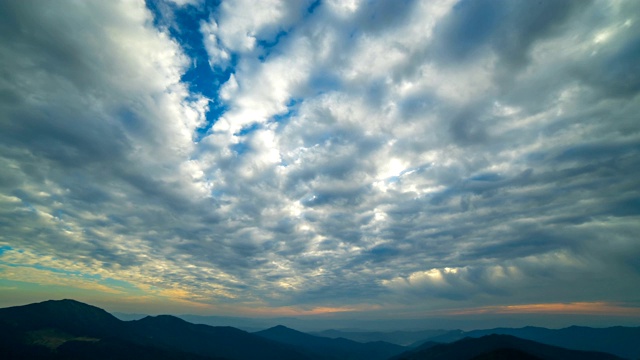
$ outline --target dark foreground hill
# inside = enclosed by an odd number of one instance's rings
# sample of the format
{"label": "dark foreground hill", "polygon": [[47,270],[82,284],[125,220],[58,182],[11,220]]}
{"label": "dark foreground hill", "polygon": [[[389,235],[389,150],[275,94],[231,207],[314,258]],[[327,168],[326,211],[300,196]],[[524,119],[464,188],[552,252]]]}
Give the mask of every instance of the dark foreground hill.
{"label": "dark foreground hill", "polygon": [[467,338],[448,344],[432,344],[401,354],[393,359],[398,360],[485,360],[493,359],[528,360],[621,360],[617,356],[604,353],[573,350],[543,344],[506,335],[489,335],[479,338]]}
{"label": "dark foreground hill", "polygon": [[316,336],[301,332],[280,325],[272,328],[254,333],[255,334],[271,340],[290,345],[302,352],[310,354],[319,359],[330,359],[369,360],[385,360],[406,350],[405,347],[381,341],[362,343],[342,338],[333,339],[324,337]]}
{"label": "dark foreground hill", "polygon": [[172,316],[149,317],[136,321],[121,321],[99,308],[71,300],[60,300],[0,309],[0,353],[3,359],[264,359],[287,359],[294,360],[311,358],[285,345],[233,328],[192,324]]}

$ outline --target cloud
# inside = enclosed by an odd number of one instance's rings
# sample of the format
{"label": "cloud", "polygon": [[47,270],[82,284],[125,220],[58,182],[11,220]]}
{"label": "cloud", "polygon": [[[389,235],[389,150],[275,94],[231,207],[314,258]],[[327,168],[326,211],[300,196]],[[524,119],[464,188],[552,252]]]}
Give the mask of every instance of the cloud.
{"label": "cloud", "polygon": [[89,4],[46,10],[24,1],[1,4],[0,56],[5,64],[0,79],[0,166],[11,171],[0,171],[0,244],[37,256],[3,259],[6,266],[41,265],[48,269],[71,270],[125,282],[145,293],[180,299],[182,306],[209,304],[222,308],[341,309],[408,309],[423,311],[452,308],[552,302],[635,303],[637,296],[631,288],[639,279],[640,249],[634,240],[640,211],[638,133],[637,29],[639,22],[635,2],[474,2],[468,1],[402,2],[390,8],[386,2],[222,2],[219,6],[198,2],[138,2]]}

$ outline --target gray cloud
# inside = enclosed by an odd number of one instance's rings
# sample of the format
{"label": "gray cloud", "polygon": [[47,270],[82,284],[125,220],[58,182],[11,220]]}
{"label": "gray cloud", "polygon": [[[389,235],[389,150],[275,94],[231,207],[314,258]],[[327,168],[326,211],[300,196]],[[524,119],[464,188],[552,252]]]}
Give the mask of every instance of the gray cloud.
{"label": "gray cloud", "polygon": [[209,100],[190,92],[180,78],[191,62],[167,29],[182,26],[172,16],[183,9],[177,5],[160,6],[165,24],[154,28],[152,15],[143,2],[66,5],[47,11],[25,1],[1,3],[0,94],[0,245],[15,249],[0,257],[6,263],[77,271],[127,282],[140,293],[219,306],[256,307],[331,307],[429,310],[543,302],[606,301],[637,306],[638,246],[640,143],[638,88],[638,13],[633,1],[445,2],[362,3],[351,8],[344,2],[323,1],[310,13],[307,5],[256,8],[250,15],[238,14],[239,4],[227,1],[196,28],[203,33],[213,71],[230,68],[234,75],[217,90],[221,109],[208,132],[201,134]]}

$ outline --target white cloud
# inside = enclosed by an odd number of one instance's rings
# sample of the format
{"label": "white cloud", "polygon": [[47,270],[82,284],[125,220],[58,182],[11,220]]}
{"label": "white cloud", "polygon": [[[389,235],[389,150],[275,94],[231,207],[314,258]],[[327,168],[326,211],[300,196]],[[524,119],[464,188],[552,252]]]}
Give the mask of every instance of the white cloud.
{"label": "white cloud", "polygon": [[[558,6],[557,16],[535,23],[517,3],[498,22],[490,12],[475,12],[454,1],[410,2],[391,7],[385,2],[322,2],[309,12],[310,3],[225,1],[188,30],[203,35],[203,44],[178,44],[165,30],[154,28],[151,12],[141,2],[91,3],[48,10],[16,2],[2,4],[3,22],[0,51],[5,67],[0,83],[0,165],[9,170],[0,174],[0,213],[9,220],[1,223],[0,242],[33,254],[54,254],[56,258],[11,258],[16,262],[39,262],[53,268],[100,269],[100,275],[196,301],[213,303],[236,302],[264,306],[324,306],[389,303],[407,307],[426,297],[441,307],[480,302],[536,301],[545,295],[551,301],[582,301],[604,290],[587,278],[603,268],[602,283],[616,284],[607,294],[611,301],[633,301],[624,286],[639,278],[633,234],[637,232],[638,113],[635,31],[640,22],[632,15],[633,2],[611,7],[604,2],[571,6],[549,2],[539,6]],[[211,67],[222,83],[209,84],[218,95],[207,118],[209,99],[192,94],[181,77],[193,63],[182,50],[197,47],[208,54]],[[208,11],[207,6],[171,6],[171,11]],[[555,294],[540,288],[563,288]],[[507,33],[522,41],[510,43]]]}
{"label": "white cloud", "polygon": [[236,53],[241,56],[247,54],[256,54],[259,41],[274,42],[279,33],[288,31],[301,17],[306,8],[311,3],[307,1],[296,1],[274,0],[256,2],[245,0],[223,1],[214,16],[207,22],[202,23],[200,29],[204,36],[206,49],[210,57],[211,65],[226,68],[231,55]]}

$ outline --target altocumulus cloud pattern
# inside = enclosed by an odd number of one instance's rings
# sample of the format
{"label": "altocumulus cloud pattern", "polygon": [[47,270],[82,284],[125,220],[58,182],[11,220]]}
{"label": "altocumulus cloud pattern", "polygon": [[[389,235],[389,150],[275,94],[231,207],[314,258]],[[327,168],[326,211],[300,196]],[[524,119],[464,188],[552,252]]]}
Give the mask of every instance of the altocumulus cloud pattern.
{"label": "altocumulus cloud pattern", "polygon": [[409,313],[543,303],[581,304],[591,309],[638,309],[640,274],[640,1],[501,0],[455,1],[234,0],[215,2],[193,0],[57,1],[0,1],[0,287],[11,302],[42,292],[77,295],[82,299],[179,307],[186,310],[310,313],[349,311]]}

